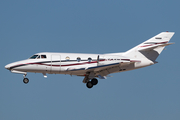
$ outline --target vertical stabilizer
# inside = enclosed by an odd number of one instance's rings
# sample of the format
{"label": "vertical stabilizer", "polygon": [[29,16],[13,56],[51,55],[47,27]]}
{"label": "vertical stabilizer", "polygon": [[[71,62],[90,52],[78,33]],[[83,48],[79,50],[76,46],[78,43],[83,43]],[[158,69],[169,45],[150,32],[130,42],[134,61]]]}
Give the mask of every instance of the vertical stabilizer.
{"label": "vertical stabilizer", "polygon": [[128,56],[132,58],[137,58],[135,59],[142,58],[146,58],[154,62],[155,62],[156,58],[157,58],[164,48],[166,46],[171,44],[172,43],[168,43],[174,34],[174,32],[163,32],[159,34],[140,44],[129,50],[122,55]]}

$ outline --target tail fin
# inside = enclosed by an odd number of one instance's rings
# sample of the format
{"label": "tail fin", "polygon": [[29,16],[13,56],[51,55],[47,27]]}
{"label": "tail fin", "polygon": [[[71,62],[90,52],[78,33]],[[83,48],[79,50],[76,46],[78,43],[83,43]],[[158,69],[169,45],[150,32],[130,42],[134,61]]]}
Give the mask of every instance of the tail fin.
{"label": "tail fin", "polygon": [[171,44],[173,43],[168,43],[174,34],[174,32],[163,32],[159,34],[140,44],[124,53],[123,55],[128,56],[132,58],[143,58],[145,57],[150,60],[154,62],[155,62],[155,61],[164,48],[166,46]]}

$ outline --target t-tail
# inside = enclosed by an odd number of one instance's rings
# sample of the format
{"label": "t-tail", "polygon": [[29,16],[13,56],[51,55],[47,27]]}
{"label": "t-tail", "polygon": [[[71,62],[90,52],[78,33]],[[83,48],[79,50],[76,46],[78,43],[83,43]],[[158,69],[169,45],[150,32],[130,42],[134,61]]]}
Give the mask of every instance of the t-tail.
{"label": "t-tail", "polygon": [[140,44],[129,50],[122,55],[127,56],[128,56],[132,58],[133,59],[147,59],[153,62],[154,63],[156,63],[156,61],[155,61],[160,54],[163,50],[165,47],[166,46],[171,45],[169,44],[173,44],[174,43],[169,43],[170,40],[174,34],[174,32],[163,32],[159,34]]}

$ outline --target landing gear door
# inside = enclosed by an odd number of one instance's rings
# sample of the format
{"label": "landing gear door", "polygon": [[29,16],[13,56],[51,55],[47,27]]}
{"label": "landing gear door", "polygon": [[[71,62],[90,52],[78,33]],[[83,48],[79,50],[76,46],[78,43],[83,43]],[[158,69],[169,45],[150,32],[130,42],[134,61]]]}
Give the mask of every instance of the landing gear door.
{"label": "landing gear door", "polygon": [[58,55],[54,54],[56,55],[51,55],[51,73],[54,73],[55,74],[60,72],[61,68],[61,57],[62,56]]}

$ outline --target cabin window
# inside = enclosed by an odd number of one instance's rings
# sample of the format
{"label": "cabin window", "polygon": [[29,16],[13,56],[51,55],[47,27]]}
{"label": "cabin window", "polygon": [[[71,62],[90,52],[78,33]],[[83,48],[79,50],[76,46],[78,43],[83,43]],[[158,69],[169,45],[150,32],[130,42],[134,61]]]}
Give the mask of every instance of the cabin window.
{"label": "cabin window", "polygon": [[88,60],[88,62],[91,62],[92,60],[93,59],[89,57]]}
{"label": "cabin window", "polygon": [[80,62],[81,60],[81,58],[79,57],[77,57],[77,61]]}
{"label": "cabin window", "polygon": [[41,55],[41,58],[44,59],[46,58],[46,55]]}
{"label": "cabin window", "polygon": [[39,55],[33,55],[33,56],[28,59],[37,59],[35,58]]}
{"label": "cabin window", "polygon": [[65,61],[69,61],[70,59],[71,58],[67,56],[65,59],[67,60]]}

